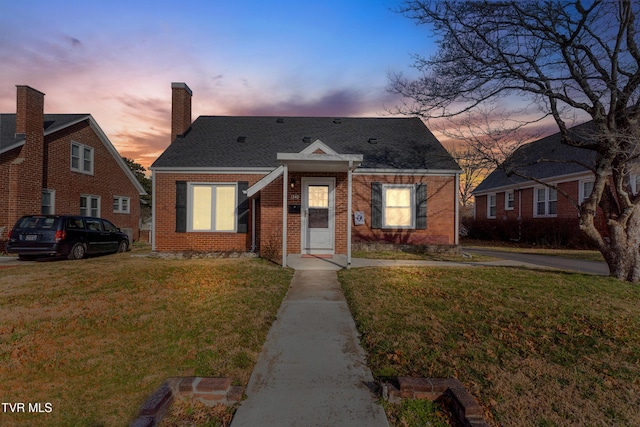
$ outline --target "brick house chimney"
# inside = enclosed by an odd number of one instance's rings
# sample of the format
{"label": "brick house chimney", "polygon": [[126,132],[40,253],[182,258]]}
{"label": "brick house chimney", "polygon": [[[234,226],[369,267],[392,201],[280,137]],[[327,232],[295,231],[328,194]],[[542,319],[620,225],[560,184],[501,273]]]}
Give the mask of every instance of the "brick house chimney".
{"label": "brick house chimney", "polygon": [[173,142],[177,136],[184,133],[191,126],[191,110],[192,90],[184,83],[173,82],[171,85],[172,91],[172,109],[171,132],[171,142]]}
{"label": "brick house chimney", "polygon": [[24,143],[17,158],[10,164],[9,175],[8,222],[12,225],[20,216],[28,214],[39,214],[41,210],[41,201],[43,185],[44,163],[44,98],[45,94],[28,86],[17,85],[16,127],[15,132],[16,139],[24,139]]}

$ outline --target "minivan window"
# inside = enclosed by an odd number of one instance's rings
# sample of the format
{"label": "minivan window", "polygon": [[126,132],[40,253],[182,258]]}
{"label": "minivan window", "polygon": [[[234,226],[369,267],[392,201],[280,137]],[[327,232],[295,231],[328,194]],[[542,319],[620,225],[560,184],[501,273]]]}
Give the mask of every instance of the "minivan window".
{"label": "minivan window", "polygon": [[84,229],[84,224],[82,219],[80,218],[69,218],[67,222],[67,229]]}
{"label": "minivan window", "polygon": [[114,232],[118,231],[117,227],[110,222],[106,220],[102,220],[105,231]]}
{"label": "minivan window", "polygon": [[57,227],[57,218],[43,217],[24,217],[20,222],[18,228],[27,229],[53,229]]}
{"label": "minivan window", "polygon": [[99,219],[86,219],[87,229],[91,231],[101,231],[102,229],[101,224]]}

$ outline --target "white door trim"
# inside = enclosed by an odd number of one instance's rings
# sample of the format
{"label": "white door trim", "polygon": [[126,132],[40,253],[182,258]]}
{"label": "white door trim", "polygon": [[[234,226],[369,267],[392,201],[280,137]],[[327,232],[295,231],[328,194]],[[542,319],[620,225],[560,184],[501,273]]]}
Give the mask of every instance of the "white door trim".
{"label": "white door trim", "polygon": [[[302,189],[302,198],[301,203],[302,207],[301,218],[301,250],[303,254],[335,254],[335,193],[336,181],[335,177],[302,177],[301,181]],[[329,227],[328,231],[330,239],[330,244],[322,248],[311,248],[308,241],[310,236],[307,224],[308,218],[308,185],[329,185]]]}

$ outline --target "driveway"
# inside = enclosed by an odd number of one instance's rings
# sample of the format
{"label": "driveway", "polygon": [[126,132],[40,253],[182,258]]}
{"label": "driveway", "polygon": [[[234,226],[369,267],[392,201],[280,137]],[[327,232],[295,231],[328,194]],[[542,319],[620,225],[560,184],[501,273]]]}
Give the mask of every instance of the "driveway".
{"label": "driveway", "polygon": [[553,268],[589,274],[609,276],[609,268],[605,262],[601,262],[581,260],[553,256],[530,254],[510,252],[476,248],[463,248],[463,252],[473,255],[481,255],[499,258],[506,260],[536,265],[547,268]]}

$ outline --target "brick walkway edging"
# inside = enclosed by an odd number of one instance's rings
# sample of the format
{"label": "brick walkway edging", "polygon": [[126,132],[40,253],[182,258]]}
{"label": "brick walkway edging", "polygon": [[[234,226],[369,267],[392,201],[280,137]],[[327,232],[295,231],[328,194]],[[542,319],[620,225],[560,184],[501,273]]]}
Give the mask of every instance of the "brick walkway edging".
{"label": "brick walkway edging", "polygon": [[155,391],[151,394],[143,404],[135,420],[131,423],[129,427],[150,427],[159,425],[160,421],[176,398],[180,398],[185,400],[192,399],[198,400],[208,406],[214,406],[218,404],[232,405],[241,401],[244,391],[244,386],[232,386],[231,378],[185,377],[183,378],[169,378]]}
{"label": "brick walkway edging", "polygon": [[397,377],[399,388],[392,384],[386,383],[382,385],[383,398],[392,402],[401,400],[402,398],[417,399],[424,399],[432,401],[444,398],[451,402],[451,408],[450,408],[461,424],[466,427],[489,427],[483,416],[483,410],[473,397],[466,389],[461,382],[454,378],[429,378]]}

